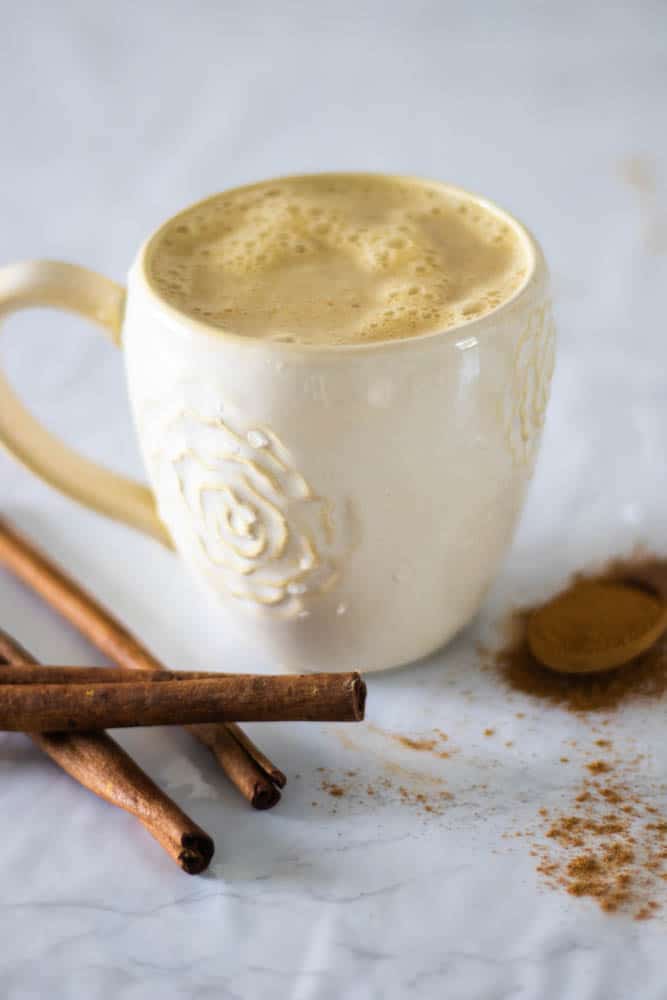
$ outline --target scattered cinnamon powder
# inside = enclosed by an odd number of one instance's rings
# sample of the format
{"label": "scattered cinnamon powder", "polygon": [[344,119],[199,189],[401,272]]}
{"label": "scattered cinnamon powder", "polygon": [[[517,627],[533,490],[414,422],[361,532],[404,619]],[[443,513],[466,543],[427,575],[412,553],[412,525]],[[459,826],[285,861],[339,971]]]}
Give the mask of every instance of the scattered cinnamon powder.
{"label": "scattered cinnamon powder", "polygon": [[330,796],[338,798],[343,797],[346,793],[344,789],[340,785],[328,783],[329,782],[323,781],[322,786],[323,790],[327,792]]}
{"label": "scattered cinnamon powder", "polygon": [[392,738],[403,746],[407,748],[419,751],[432,751],[438,744],[438,739],[416,739],[397,734],[393,734]]}
{"label": "scattered cinnamon powder", "polygon": [[609,772],[611,770],[611,766],[606,761],[597,759],[591,762],[586,765],[587,769],[593,774],[600,774]]}
{"label": "scattered cinnamon powder", "polygon": [[433,736],[426,736],[414,737],[387,731],[371,723],[367,723],[367,728],[373,732],[400,745],[405,748],[419,752],[427,752],[441,759],[448,759],[454,751],[450,748],[446,750],[442,748],[441,744],[448,742],[448,735],[440,729],[432,729]]}
{"label": "scattered cinnamon powder", "polygon": [[[403,779],[400,784],[396,784],[390,775],[386,773],[377,778],[373,784],[365,784],[359,777],[359,771],[345,771],[333,778],[327,768],[316,769],[325,774],[320,783],[321,790],[334,799],[347,798],[360,803],[371,797],[378,804],[384,802],[398,802],[415,809],[420,813],[442,815],[446,803],[452,798],[451,794],[443,785],[442,779],[426,776],[395,766],[390,769]],[[403,782],[407,779],[411,781],[409,785]]]}
{"label": "scattered cinnamon powder", "polygon": [[442,815],[444,804],[452,798],[451,793],[444,789],[434,794],[416,791],[415,790],[404,786],[399,786],[399,792],[400,798],[403,803],[409,806],[415,807],[419,810],[430,814]]}
{"label": "scattered cinnamon powder", "polygon": [[491,728],[486,728],[483,733],[484,736],[487,737],[493,736],[495,733],[495,729]]}
{"label": "scattered cinnamon powder", "polygon": [[[645,821],[655,810],[626,778],[616,776],[605,784],[585,779],[570,811],[553,816],[542,834],[554,846],[534,845],[539,861],[537,870],[551,886],[565,889],[570,895],[591,898],[606,912],[625,911],[639,920],[648,919],[659,910],[661,904],[654,898],[662,881],[667,880],[667,821]],[[609,765],[608,772],[616,771],[616,766]]]}
{"label": "scattered cinnamon powder", "polygon": [[[620,805],[623,801],[623,797],[617,789],[613,787],[602,787],[596,786],[599,793],[609,804]],[[624,811],[632,807],[624,806]],[[586,793],[589,798],[591,797]]]}
{"label": "scattered cinnamon powder", "polygon": [[[526,624],[532,609],[521,609],[511,618],[508,642],[493,658],[493,664],[509,688],[557,708],[572,712],[591,722],[592,746],[588,749],[572,739],[568,744],[585,756],[582,765],[586,776],[560,811],[538,811],[542,834],[534,842],[530,853],[538,859],[537,869],[547,884],[575,896],[593,899],[604,912],[626,912],[643,921],[655,916],[667,894],[667,821],[654,801],[664,795],[664,787],[647,784],[646,773],[639,770],[644,755],[621,753],[610,738],[595,737],[600,731],[592,722],[603,712],[607,716],[596,724],[607,727],[613,724],[613,712],[620,704],[633,700],[656,701],[667,695],[667,638],[660,639],[652,649],[617,671],[588,676],[557,674],[542,667],[531,655],[526,638]],[[667,560],[641,555],[609,565],[596,579],[631,581],[637,586],[667,598]]]}

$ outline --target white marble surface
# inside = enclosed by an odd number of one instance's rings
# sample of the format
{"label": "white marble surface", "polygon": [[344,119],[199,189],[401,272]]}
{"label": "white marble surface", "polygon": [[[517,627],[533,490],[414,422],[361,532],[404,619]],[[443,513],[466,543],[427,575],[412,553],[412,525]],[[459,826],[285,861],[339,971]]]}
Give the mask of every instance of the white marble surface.
{"label": "white marble surface", "polygon": [[[206,878],[183,876],[133,821],[83,792],[18,735],[0,738],[0,990],[4,997],[389,998],[622,1000],[665,997],[667,914],[645,923],[604,915],[592,904],[543,888],[526,842],[501,836],[533,824],[540,805],[558,807],[581,777],[581,759],[558,765],[567,739],[590,743],[590,731],[569,715],[508,695],[493,674],[480,672],[475,644],[512,602],[542,596],[574,569],[642,542],[667,550],[665,286],[667,281],[667,142],[665,124],[667,10],[663,3],[614,4],[282,3],[42,3],[4,4],[0,40],[0,260],[49,255],[81,262],[121,280],[140,239],[173,210],[224,186],[283,172],[322,168],[386,169],[441,177],[483,191],[523,217],[540,237],[553,270],[562,344],[547,432],[531,496],[511,555],[475,626],[441,654],[411,670],[370,678],[369,727],[266,726],[260,740],[291,776],[283,801],[271,814],[253,814],[185,735],[164,730],[121,736],[140,762],[217,838],[217,857]],[[0,508],[70,565],[170,663],[250,669],[252,658],[219,630],[175,559],[152,543],[69,504],[0,456]],[[86,324],[53,314],[28,314],[11,321],[0,345],[1,359],[32,404],[69,442],[125,471],[141,472],[127,412],[119,359]],[[0,574],[0,620],[45,661],[100,662],[92,649],[14,582]],[[618,747],[640,746],[647,757],[640,781],[655,789],[667,765],[662,705],[625,711],[612,722]],[[414,736],[442,728],[456,752],[447,760],[405,749],[372,727]],[[444,787],[451,795],[432,814],[400,797],[401,784],[432,799]],[[321,781],[343,781],[349,794],[331,798]],[[372,798],[363,790],[384,780],[390,786]]]}

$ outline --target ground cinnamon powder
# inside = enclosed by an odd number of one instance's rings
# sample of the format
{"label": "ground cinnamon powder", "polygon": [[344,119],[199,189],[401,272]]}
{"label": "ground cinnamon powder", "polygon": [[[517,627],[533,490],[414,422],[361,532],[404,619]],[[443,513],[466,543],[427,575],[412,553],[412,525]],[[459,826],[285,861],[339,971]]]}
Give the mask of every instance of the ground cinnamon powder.
{"label": "ground cinnamon powder", "polygon": [[444,750],[443,745],[448,742],[448,735],[440,729],[431,729],[431,735],[415,737],[385,730],[367,721],[366,728],[373,733],[398,744],[407,749],[419,752],[431,754],[439,759],[448,759],[454,751],[450,748]]}
{"label": "ground cinnamon powder", "polygon": [[572,712],[599,712],[614,709],[622,702],[644,698],[661,698],[667,691],[667,644],[664,639],[648,652],[619,670],[608,674],[572,676],[557,674],[541,666],[531,654],[522,628],[528,612],[518,612],[514,619],[517,637],[495,655],[495,660],[503,679],[512,689],[564,707]]}
{"label": "ground cinnamon powder", "polygon": [[667,822],[656,818],[656,809],[635,787],[622,762],[618,765],[606,762],[605,774],[610,775],[604,782],[584,778],[574,800],[566,810],[558,813],[540,810],[544,841],[535,843],[533,852],[538,858],[537,870],[550,886],[563,889],[572,896],[592,898],[606,912],[624,911],[641,920],[655,915],[661,907],[656,897],[667,878]]}
{"label": "ground cinnamon powder", "polygon": [[543,664],[566,673],[591,672],[621,666],[655,642],[665,627],[665,605],[662,599],[644,588],[613,581],[599,579],[578,581],[534,612],[528,621],[528,642],[533,653]]}
{"label": "ground cinnamon powder", "polygon": [[[513,614],[507,627],[508,637],[503,647],[493,654],[493,662],[505,683],[512,689],[564,707],[575,712],[607,711],[630,699],[662,697],[667,691],[667,638],[662,638],[647,652],[620,669],[606,673],[587,675],[558,674],[542,666],[531,653],[527,638],[528,621],[536,608],[522,608]],[[667,592],[667,559],[632,559],[613,564],[597,578],[605,580],[633,579],[637,584]],[[610,607],[610,617],[617,613]]]}
{"label": "ground cinnamon powder", "polygon": [[[376,776],[373,784],[368,784],[359,771],[332,772],[329,768],[320,767],[316,770],[321,774],[320,789],[329,796],[336,800],[344,797],[354,804],[364,804],[367,798],[372,798],[379,807],[382,803],[392,804],[399,803],[414,810],[421,815],[425,814],[442,815],[452,796],[445,786],[444,780],[437,776],[430,776],[409,770],[398,765],[386,764],[384,769],[386,773]],[[331,811],[335,814],[337,810],[334,804]],[[313,802],[313,807],[319,803]]]}
{"label": "ground cinnamon powder", "polygon": [[[539,831],[526,831],[535,837],[531,853],[538,858],[537,869],[548,885],[566,891],[569,895],[593,899],[604,912],[627,912],[639,920],[649,919],[659,911],[667,880],[667,820],[662,817],[654,801],[659,790],[646,788],[645,782],[637,780],[643,757],[617,751],[612,739],[599,736],[598,725],[613,726],[613,711],[620,705],[634,700],[655,701],[667,695],[667,639],[663,638],[646,653],[614,672],[587,676],[559,674],[542,667],[531,654],[527,640],[527,620],[534,609],[521,609],[512,616],[507,644],[491,658],[493,666],[510,689],[578,715],[581,719],[590,721],[593,736],[589,749],[571,742],[582,763],[582,779],[558,811],[540,809],[537,818]],[[603,580],[627,580],[667,598],[667,560],[644,557],[614,563],[596,577]]]}

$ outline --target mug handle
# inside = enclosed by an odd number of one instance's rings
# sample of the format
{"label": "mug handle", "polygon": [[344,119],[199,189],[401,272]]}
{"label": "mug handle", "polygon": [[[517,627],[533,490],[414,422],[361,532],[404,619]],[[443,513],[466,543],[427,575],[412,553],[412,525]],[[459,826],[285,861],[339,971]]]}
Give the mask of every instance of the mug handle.
{"label": "mug handle", "polygon": [[[171,548],[173,544],[157,513],[153,494],[147,486],[113,472],[73,451],[38,422],[23,405],[0,372],[0,444],[17,460],[48,483],[80,503],[142,531]],[[120,346],[123,315],[126,293],[124,288],[107,278],[76,265],[53,261],[24,261],[0,269],[0,321],[6,316],[21,309],[33,307],[54,307],[81,314],[101,326],[116,346]]]}

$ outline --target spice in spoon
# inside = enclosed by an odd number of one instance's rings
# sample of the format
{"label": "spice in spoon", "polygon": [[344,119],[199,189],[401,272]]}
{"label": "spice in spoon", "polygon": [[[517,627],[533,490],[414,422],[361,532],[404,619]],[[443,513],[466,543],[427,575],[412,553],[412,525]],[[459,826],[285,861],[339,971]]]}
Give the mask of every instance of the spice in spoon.
{"label": "spice in spoon", "polygon": [[573,674],[589,674],[616,669],[628,663],[652,647],[667,628],[667,603],[657,594],[626,582],[605,580],[580,580],[546,604],[532,612],[527,623],[527,637],[530,651],[542,664],[557,672]]}

